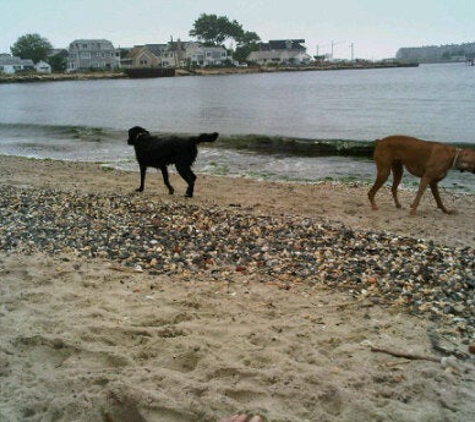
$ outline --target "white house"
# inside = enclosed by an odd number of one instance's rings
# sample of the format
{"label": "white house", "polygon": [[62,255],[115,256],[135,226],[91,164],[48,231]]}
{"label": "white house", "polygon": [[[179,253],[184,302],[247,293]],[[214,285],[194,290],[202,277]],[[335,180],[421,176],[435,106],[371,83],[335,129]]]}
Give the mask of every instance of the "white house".
{"label": "white house", "polygon": [[259,49],[250,53],[246,60],[246,61],[255,63],[259,65],[300,65],[309,63],[311,61],[311,57],[306,52],[306,47],[302,44],[306,43],[304,39],[298,39],[292,40],[272,40],[267,43],[261,43],[258,45]]}
{"label": "white house", "polygon": [[311,61],[311,57],[304,52],[298,51],[293,51],[281,50],[279,51],[255,51],[250,53],[246,60],[263,66],[270,65],[300,65],[308,63]]}
{"label": "white house", "polygon": [[12,56],[9,54],[0,54],[0,73],[10,74],[14,74],[18,71],[34,70],[34,64],[32,60],[28,59],[21,59],[18,57]]}
{"label": "white house", "polygon": [[215,66],[224,65],[226,62],[231,60],[231,56],[228,56],[227,50],[221,46],[205,46],[199,43],[193,42],[187,42],[185,45],[186,57],[189,61],[191,65],[202,67],[209,66]]}
{"label": "white house", "polygon": [[52,72],[52,70],[51,65],[43,61],[38,61],[34,66],[37,72],[40,73],[44,73],[48,74]]}

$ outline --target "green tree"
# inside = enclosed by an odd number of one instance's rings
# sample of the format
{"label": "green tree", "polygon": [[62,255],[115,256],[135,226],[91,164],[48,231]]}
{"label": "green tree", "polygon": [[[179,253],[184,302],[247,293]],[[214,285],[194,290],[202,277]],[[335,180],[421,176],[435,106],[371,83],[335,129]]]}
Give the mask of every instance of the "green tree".
{"label": "green tree", "polygon": [[235,39],[238,45],[245,45],[254,44],[260,41],[260,38],[257,33],[248,31],[244,31],[238,36],[240,37],[235,37]]}
{"label": "green tree", "polygon": [[227,16],[218,16],[214,14],[201,14],[199,18],[194,23],[193,29],[188,32],[190,36],[198,38],[198,40],[206,44],[217,45],[223,44],[226,40],[231,39],[235,40],[238,45],[248,44],[248,43],[257,41],[261,38],[254,32],[249,32],[245,31],[240,23],[235,20],[231,21]]}
{"label": "green tree", "polygon": [[65,57],[60,55],[56,55],[54,56],[50,56],[47,61],[51,66],[52,67],[52,71],[56,73],[62,73],[66,71],[67,65],[67,61]]}
{"label": "green tree", "polygon": [[228,17],[219,17],[214,14],[208,15],[203,13],[194,23],[193,29],[188,32],[190,36],[198,38],[198,40],[207,44],[222,44],[228,37],[226,32],[230,23]]}
{"label": "green tree", "polygon": [[42,38],[39,34],[27,34],[18,38],[14,45],[10,48],[12,55],[19,57],[22,59],[31,59],[35,63],[41,60],[46,60],[49,52],[52,48],[51,44],[46,38]]}
{"label": "green tree", "polygon": [[245,62],[250,53],[258,50],[258,46],[255,42],[247,44],[239,45],[236,49],[233,55],[233,58],[239,62]]}

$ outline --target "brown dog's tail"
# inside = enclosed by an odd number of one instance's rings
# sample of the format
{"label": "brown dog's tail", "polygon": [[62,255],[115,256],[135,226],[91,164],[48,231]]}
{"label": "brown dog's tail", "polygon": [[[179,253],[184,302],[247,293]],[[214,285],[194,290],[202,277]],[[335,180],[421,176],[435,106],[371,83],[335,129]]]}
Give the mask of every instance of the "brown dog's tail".
{"label": "brown dog's tail", "polygon": [[192,139],[196,145],[197,144],[204,142],[214,142],[218,138],[219,134],[218,132],[215,132],[211,133],[203,133],[201,134],[197,137],[192,138]]}

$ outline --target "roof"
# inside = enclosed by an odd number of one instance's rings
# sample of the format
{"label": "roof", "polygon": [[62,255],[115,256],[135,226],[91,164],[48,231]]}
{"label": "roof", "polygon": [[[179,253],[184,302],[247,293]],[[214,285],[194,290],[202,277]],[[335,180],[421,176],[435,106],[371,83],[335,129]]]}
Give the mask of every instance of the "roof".
{"label": "roof", "polygon": [[34,66],[34,62],[30,59],[21,59],[18,57],[5,55],[1,55],[0,58],[0,65],[6,66],[10,65],[14,66],[15,65],[30,66]]}
{"label": "roof", "polygon": [[251,52],[247,58],[248,61],[265,60],[270,61],[275,60],[279,60],[284,61],[293,59],[299,57],[304,52],[300,51],[279,50],[281,51],[257,51]]}
{"label": "roof", "polygon": [[305,39],[289,39],[287,40],[271,40],[267,43],[260,43],[258,48],[262,51],[279,50],[299,50],[304,51],[307,49],[301,44],[305,44]]}
{"label": "roof", "polygon": [[167,44],[147,44],[142,47],[146,48],[154,54],[154,55],[159,56],[165,51],[167,50]]}
{"label": "roof", "polygon": [[70,43],[69,47],[70,49],[76,44],[88,44],[88,49],[94,49],[91,47],[97,47],[97,44],[101,46],[105,45],[109,48],[114,49],[113,43],[111,41],[104,39],[77,39]]}

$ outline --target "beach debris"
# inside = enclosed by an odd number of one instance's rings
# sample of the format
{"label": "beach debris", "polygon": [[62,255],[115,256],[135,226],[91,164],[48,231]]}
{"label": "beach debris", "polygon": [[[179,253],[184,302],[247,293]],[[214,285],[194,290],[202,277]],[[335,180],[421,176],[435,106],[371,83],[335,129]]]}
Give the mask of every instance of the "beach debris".
{"label": "beach debris", "polygon": [[391,306],[415,315],[425,315],[431,322],[445,324],[453,334],[468,337],[467,345],[475,341],[475,249],[446,246],[427,241],[371,230],[354,230],[337,223],[323,224],[316,219],[294,215],[272,215],[236,207],[222,207],[127,195],[72,192],[43,188],[30,188],[4,185],[0,187],[0,249],[5,252],[29,254],[37,252],[74,259],[78,257],[98,258],[110,261],[110,270],[134,273],[147,272],[152,275],[203,276],[213,282],[228,280],[234,276],[272,284],[283,290],[298,288],[342,290],[349,293],[351,300],[337,307],[376,305]]}
{"label": "beach debris", "polygon": [[392,356],[412,360],[423,360],[440,363],[447,362],[447,358],[436,358],[438,357],[419,355],[410,353],[394,351],[387,349],[371,346],[370,350],[373,352],[382,353],[388,354]]}

